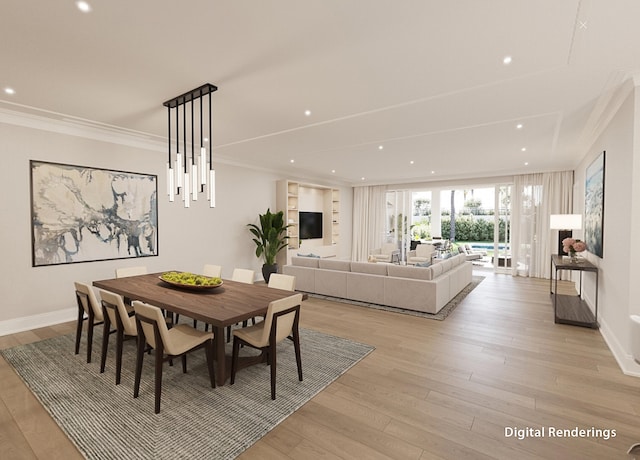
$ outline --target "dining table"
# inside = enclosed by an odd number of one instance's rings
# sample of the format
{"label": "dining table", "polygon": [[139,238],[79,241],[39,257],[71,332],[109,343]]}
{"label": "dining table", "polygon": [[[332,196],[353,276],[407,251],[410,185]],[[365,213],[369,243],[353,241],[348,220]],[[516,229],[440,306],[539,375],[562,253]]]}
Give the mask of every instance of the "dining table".
{"label": "dining table", "polygon": [[216,384],[222,386],[230,375],[229,357],[225,355],[225,328],[259,316],[265,316],[270,302],[293,295],[292,291],[271,288],[265,283],[250,284],[224,279],[221,285],[213,288],[197,287],[181,287],[167,283],[160,278],[163,272],[94,281],[95,287],[119,294],[128,299],[141,301],[155,306],[166,311],[206,323],[212,327],[214,335],[216,369]]}

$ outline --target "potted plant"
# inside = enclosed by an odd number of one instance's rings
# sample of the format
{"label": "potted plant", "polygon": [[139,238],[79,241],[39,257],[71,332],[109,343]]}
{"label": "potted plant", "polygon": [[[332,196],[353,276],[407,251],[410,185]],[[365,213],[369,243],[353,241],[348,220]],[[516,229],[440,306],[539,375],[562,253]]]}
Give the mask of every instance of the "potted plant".
{"label": "potted plant", "polygon": [[260,226],[253,224],[248,224],[250,231],[254,236],[253,240],[256,245],[256,255],[258,258],[262,257],[264,261],[262,271],[264,279],[268,283],[271,274],[277,272],[278,267],[276,263],[276,257],[279,252],[287,246],[289,237],[286,234],[286,230],[289,226],[284,224],[284,215],[283,210],[272,214],[268,208],[266,213],[259,215]]}

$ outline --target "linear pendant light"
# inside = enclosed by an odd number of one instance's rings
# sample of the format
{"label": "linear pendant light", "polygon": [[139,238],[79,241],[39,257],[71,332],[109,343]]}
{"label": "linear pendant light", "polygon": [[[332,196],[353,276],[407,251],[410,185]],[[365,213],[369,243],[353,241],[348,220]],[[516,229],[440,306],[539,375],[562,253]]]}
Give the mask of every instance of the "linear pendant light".
{"label": "linear pendant light", "polygon": [[[190,207],[192,201],[197,201],[199,192],[204,193],[207,185],[207,196],[211,207],[215,207],[215,172],[213,168],[212,153],[212,93],[216,91],[217,87],[208,83],[162,103],[167,108],[168,118],[168,152],[167,175],[167,192],[170,202],[175,201],[175,195],[181,195],[185,208]],[[208,137],[209,149],[208,162],[204,143],[204,121],[206,115],[203,110],[203,98],[208,95]],[[200,143],[199,156],[196,152],[196,128],[199,124]],[[172,113],[175,109],[175,145],[172,138]],[[197,101],[199,105],[199,119],[196,121],[196,113],[194,105]],[[188,153],[188,142],[190,138],[190,155]],[[175,151],[175,165],[171,159]]]}

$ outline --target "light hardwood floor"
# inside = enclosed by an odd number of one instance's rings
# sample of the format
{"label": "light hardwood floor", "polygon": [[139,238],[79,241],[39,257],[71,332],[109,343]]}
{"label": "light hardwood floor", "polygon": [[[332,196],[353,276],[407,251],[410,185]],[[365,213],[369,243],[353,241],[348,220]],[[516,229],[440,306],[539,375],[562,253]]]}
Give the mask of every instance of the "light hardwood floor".
{"label": "light hardwood floor", "polygon": [[[303,304],[302,326],[376,346],[376,350],[238,457],[244,460],[257,459],[477,459],[629,459],[627,448],[640,440],[640,379],[623,375],[598,331],[554,323],[548,280],[515,278],[483,272],[486,278],[445,321],[437,321],[313,299]],[[82,458],[9,366],[0,357],[0,457],[4,459]],[[70,323],[0,338],[0,349],[74,331],[74,323]],[[615,430],[615,436],[607,440],[601,437],[555,437],[549,435],[549,428]],[[545,437],[506,437],[508,427],[533,430],[545,427]]]}

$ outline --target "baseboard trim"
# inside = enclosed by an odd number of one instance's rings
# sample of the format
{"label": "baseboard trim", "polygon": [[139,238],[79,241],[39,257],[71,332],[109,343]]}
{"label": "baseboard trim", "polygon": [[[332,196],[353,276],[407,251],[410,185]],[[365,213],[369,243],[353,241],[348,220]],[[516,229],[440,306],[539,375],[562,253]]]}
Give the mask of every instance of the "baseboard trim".
{"label": "baseboard trim", "polygon": [[0,336],[8,335],[62,323],[75,320],[77,319],[77,308],[71,308],[42,314],[41,314],[1,321],[0,322]]}
{"label": "baseboard trim", "polygon": [[636,362],[632,355],[625,352],[625,350],[607,325],[606,321],[600,320],[600,332],[618,364],[622,372],[626,375],[637,377],[640,377],[640,364]]}

